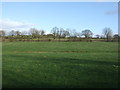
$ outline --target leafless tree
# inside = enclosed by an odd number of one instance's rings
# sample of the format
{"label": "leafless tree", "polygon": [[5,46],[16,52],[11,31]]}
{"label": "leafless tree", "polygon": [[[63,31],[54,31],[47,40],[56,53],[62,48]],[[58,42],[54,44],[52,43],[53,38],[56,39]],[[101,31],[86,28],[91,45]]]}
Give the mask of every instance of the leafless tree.
{"label": "leafless tree", "polygon": [[27,31],[23,31],[22,30],[21,35],[27,35],[29,33]]}
{"label": "leafless tree", "polygon": [[16,32],[15,32],[18,37],[21,33],[21,32],[17,30]]}
{"label": "leafless tree", "polygon": [[15,36],[16,35],[16,31],[12,30],[9,32],[10,37],[11,36]]}
{"label": "leafless tree", "polygon": [[70,37],[72,38],[75,37],[76,30],[74,28],[73,30],[69,29],[68,29],[70,33]]}
{"label": "leafless tree", "polygon": [[5,34],[6,34],[4,30],[0,30],[0,36],[5,36]]}
{"label": "leafless tree", "polygon": [[97,33],[96,38],[98,38],[99,40],[100,36],[99,33],[98,35]]}
{"label": "leafless tree", "polygon": [[62,36],[64,39],[67,35],[69,38],[70,34],[69,31],[65,30],[64,29]]}
{"label": "leafless tree", "polygon": [[81,37],[81,33],[79,32],[77,32],[77,36],[80,38]]}
{"label": "leafless tree", "polygon": [[110,38],[112,38],[113,34],[112,36],[112,29],[107,27],[106,26],[103,30],[103,33],[105,37],[107,40],[108,42]]}
{"label": "leafless tree", "polygon": [[6,33],[4,30],[0,30],[0,42],[3,41],[4,41],[4,37]]}
{"label": "leafless tree", "polygon": [[40,35],[44,35],[45,33],[45,31],[44,30],[40,30]]}
{"label": "leafless tree", "polygon": [[40,33],[40,31],[35,28],[31,28],[29,31],[29,34],[33,36],[41,34]]}
{"label": "leafless tree", "polygon": [[60,41],[60,37],[61,39],[64,31],[64,30],[65,29],[61,28],[57,31],[57,35]]}
{"label": "leafless tree", "polygon": [[53,34],[54,38],[54,39],[58,36],[59,28],[55,27],[53,29],[52,27],[51,33]]}

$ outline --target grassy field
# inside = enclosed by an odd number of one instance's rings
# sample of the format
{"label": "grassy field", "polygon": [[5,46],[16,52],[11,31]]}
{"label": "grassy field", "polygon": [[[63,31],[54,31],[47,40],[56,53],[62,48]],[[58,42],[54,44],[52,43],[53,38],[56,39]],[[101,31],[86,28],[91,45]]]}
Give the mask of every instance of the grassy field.
{"label": "grassy field", "polygon": [[2,87],[2,43],[0,41],[0,90]]}
{"label": "grassy field", "polygon": [[3,50],[2,54],[3,78],[3,88],[103,88],[101,87],[107,88],[111,88],[118,87],[118,57],[118,43],[114,42],[63,42],[6,42],[2,45]]}

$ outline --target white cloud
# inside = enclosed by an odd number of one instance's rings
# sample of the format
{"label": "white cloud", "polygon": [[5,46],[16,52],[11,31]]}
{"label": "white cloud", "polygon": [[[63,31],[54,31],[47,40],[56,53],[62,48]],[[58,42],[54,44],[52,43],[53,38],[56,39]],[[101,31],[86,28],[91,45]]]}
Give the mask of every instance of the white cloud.
{"label": "white cloud", "polygon": [[21,22],[8,19],[3,19],[1,20],[0,21],[0,25],[1,25],[0,29],[7,30],[7,31],[12,30],[21,30],[19,31],[24,30],[30,28],[35,25],[27,22]]}

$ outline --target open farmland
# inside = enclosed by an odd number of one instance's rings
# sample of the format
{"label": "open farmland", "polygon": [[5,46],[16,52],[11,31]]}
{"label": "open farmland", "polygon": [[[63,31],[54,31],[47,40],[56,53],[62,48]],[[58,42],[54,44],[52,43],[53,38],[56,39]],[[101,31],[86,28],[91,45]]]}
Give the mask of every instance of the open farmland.
{"label": "open farmland", "polygon": [[111,88],[118,87],[118,43],[116,42],[4,42],[2,45],[2,61],[3,77],[2,75],[3,81],[2,79],[3,88],[96,88],[100,88],[104,87],[107,88]]}

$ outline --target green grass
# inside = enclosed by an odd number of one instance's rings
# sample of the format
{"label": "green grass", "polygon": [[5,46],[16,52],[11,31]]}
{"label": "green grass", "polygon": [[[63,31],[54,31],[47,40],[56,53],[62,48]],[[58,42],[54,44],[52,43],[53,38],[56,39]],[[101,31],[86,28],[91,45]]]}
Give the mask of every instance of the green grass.
{"label": "green grass", "polygon": [[103,88],[101,87],[107,88],[111,88],[118,87],[118,43],[108,42],[5,42],[7,43],[3,43],[2,66],[3,66],[3,88],[23,88],[21,87],[28,88],[26,87],[33,88],[94,88]]}
{"label": "green grass", "polygon": [[2,87],[2,43],[0,41],[0,90]]}

